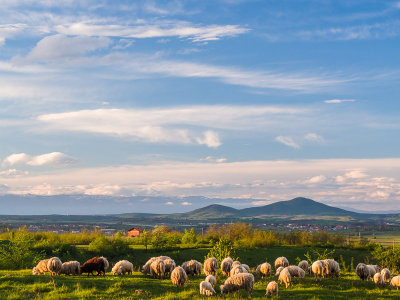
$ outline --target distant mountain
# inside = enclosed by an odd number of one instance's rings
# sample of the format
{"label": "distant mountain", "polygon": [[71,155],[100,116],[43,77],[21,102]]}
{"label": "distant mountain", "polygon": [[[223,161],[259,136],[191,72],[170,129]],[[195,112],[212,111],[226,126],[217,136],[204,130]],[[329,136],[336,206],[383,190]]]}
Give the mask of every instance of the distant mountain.
{"label": "distant mountain", "polygon": [[198,209],[185,213],[180,214],[176,214],[173,216],[180,217],[191,219],[208,219],[225,218],[234,217],[238,215],[239,210],[226,206],[215,204],[214,204]]}

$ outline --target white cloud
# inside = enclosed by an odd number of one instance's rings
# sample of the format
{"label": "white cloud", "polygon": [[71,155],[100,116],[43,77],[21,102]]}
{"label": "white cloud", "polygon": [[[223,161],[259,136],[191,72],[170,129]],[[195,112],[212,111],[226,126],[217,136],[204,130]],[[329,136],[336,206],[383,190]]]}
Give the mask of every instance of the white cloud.
{"label": "white cloud", "polygon": [[60,152],[54,152],[35,156],[33,156],[23,153],[12,154],[3,160],[3,166],[11,166],[21,164],[25,164],[31,166],[57,166],[68,165],[76,163],[76,159],[75,159]]}
{"label": "white cloud", "polygon": [[327,178],[323,175],[317,175],[319,176],[315,176],[310,178],[305,181],[306,184],[315,184],[320,183],[326,181]]}
{"label": "white cloud", "polygon": [[192,205],[192,203],[185,201],[180,204],[184,206],[188,206]]}
{"label": "white cloud", "polygon": [[152,24],[132,26],[126,26],[114,24],[93,24],[86,22],[75,23],[67,25],[59,25],[55,27],[55,30],[62,34],[69,35],[103,36],[112,37],[137,38],[137,39],[146,38],[175,37],[192,39],[195,42],[202,42],[214,40],[218,40],[223,37],[231,37],[246,33],[249,29],[241,27],[237,25],[217,25],[199,26],[193,25],[187,22],[166,22],[158,24]]}
{"label": "white cloud", "polygon": [[323,142],[324,140],[324,138],[322,136],[318,135],[315,133],[309,133],[305,135],[304,139],[311,142]]}
{"label": "white cloud", "polygon": [[0,47],[4,45],[7,38],[11,37],[25,29],[27,26],[26,24],[22,24],[18,23],[20,24],[4,24],[0,25]]}
{"label": "white cloud", "polygon": [[356,170],[352,170],[344,174],[346,175],[343,175],[347,178],[354,179],[358,179],[368,177],[368,176],[363,170],[355,169]]}
{"label": "white cloud", "polygon": [[94,37],[84,36],[70,37],[59,34],[57,35],[48,36],[39,41],[35,47],[30,52],[27,59],[32,61],[47,62],[63,60],[73,60],[82,56],[88,52],[108,47],[112,41],[105,37]]}
{"label": "white cloud", "polygon": [[288,136],[278,136],[274,139],[277,141],[289,147],[291,147],[295,149],[299,149],[300,148],[299,144],[298,144],[294,141],[292,137]]}
{"label": "white cloud", "polygon": [[357,100],[353,99],[329,99],[331,100],[326,100],[323,102],[330,104],[338,104],[346,102],[354,102]]}
{"label": "white cloud", "polygon": [[168,205],[174,205],[174,203],[170,201],[169,201],[164,204]]}
{"label": "white cloud", "polygon": [[208,156],[205,158],[201,160],[204,161],[216,163],[223,163],[227,161],[227,159],[225,158],[219,158],[211,156]]}
{"label": "white cloud", "polygon": [[9,170],[1,171],[0,172],[0,177],[20,177],[26,175],[30,174],[29,173],[28,171],[24,171],[15,169],[7,169]]}
{"label": "white cloud", "polygon": [[215,131],[208,130],[203,133],[203,137],[200,137],[195,140],[201,145],[205,145],[212,148],[216,148],[220,146],[222,144],[220,141],[218,133],[214,132]]}

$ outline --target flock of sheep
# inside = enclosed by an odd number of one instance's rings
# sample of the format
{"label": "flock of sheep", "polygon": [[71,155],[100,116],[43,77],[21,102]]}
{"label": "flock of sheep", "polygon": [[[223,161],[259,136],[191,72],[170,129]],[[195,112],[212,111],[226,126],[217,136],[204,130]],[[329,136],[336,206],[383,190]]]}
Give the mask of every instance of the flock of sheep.
{"label": "flock of sheep", "polygon": [[[216,258],[212,257],[204,260],[203,269],[206,279],[200,283],[200,295],[212,296],[216,294],[215,288],[218,269],[220,268],[223,275],[228,277],[220,287],[221,294],[226,294],[243,289],[251,296],[255,280],[248,265],[235,261],[228,257],[223,259],[220,266]],[[306,274],[314,274],[315,280],[327,277],[340,277],[340,265],[333,259],[317,260],[311,266],[304,260],[297,265],[289,265],[289,261],[284,257],[278,257],[275,261],[275,274],[278,278],[280,284],[284,284],[287,289],[290,285],[293,277],[304,278]],[[202,264],[196,260],[185,261],[181,266],[177,266],[174,260],[167,256],[151,257],[142,268],[142,273],[160,279],[169,276],[173,285],[183,287],[189,276],[200,276],[202,272]],[[33,275],[39,275],[49,271],[53,275],[79,275],[84,273],[91,274],[96,271],[98,275],[104,275],[109,267],[109,261],[104,257],[95,257],[87,261],[82,265],[77,261],[71,261],[63,263],[56,257],[40,261],[32,271]],[[391,279],[390,271],[385,268],[381,270],[377,265],[368,265],[361,263],[356,266],[356,273],[361,280],[373,280],[377,286],[382,287],[389,281],[392,287],[400,288],[400,276],[396,276]],[[118,275],[133,274],[133,264],[126,260],[121,260],[112,267],[112,275]],[[270,263],[264,262],[256,267],[255,273],[262,277],[274,274]],[[278,284],[274,281],[270,281],[266,288],[266,296],[278,295]]]}

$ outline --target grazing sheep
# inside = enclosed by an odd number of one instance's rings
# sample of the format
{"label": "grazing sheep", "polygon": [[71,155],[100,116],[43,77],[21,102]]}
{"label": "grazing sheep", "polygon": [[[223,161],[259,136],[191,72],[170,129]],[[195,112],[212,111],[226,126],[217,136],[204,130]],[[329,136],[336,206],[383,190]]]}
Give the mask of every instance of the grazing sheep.
{"label": "grazing sheep", "polygon": [[165,271],[165,265],[163,260],[159,259],[156,260],[151,263],[150,268],[150,275],[154,277],[154,278],[161,279],[163,278]]}
{"label": "grazing sheep", "polygon": [[146,275],[146,274],[150,274],[150,266],[154,261],[158,259],[164,261],[171,258],[167,256],[160,256],[158,257],[153,257],[148,260],[142,267],[142,268],[141,272]]}
{"label": "grazing sheep", "polygon": [[59,273],[61,269],[62,265],[62,264],[61,260],[57,257],[53,257],[49,259],[47,263],[47,267],[50,272],[51,275],[55,275]]}
{"label": "grazing sheep", "polygon": [[376,272],[373,274],[378,273],[380,272],[380,267],[377,265],[366,265],[371,268]]}
{"label": "grazing sheep", "polygon": [[308,262],[305,260],[303,260],[299,262],[298,267],[302,268],[305,272],[308,272],[309,266]]}
{"label": "grazing sheep", "polygon": [[246,264],[241,264],[242,267],[245,268],[248,273],[250,273],[250,267]]}
{"label": "grazing sheep", "polygon": [[234,267],[240,265],[242,264],[238,261],[234,261],[231,266],[232,269]]}
{"label": "grazing sheep", "polygon": [[368,268],[369,274],[369,278],[367,278],[373,280],[373,276],[374,276],[376,272],[377,274],[375,267],[371,265],[366,265],[367,270]]}
{"label": "grazing sheep", "polygon": [[126,260],[121,260],[114,265],[111,272],[112,272],[113,275],[117,274],[118,275],[125,275],[125,273],[128,273],[130,275],[132,275],[133,271],[133,264],[130,262]]}
{"label": "grazing sheep", "polygon": [[369,279],[371,275],[370,274],[370,269],[363,263],[359,263],[357,266],[355,271],[357,275],[362,280],[367,280]]}
{"label": "grazing sheep", "polygon": [[390,281],[391,276],[390,271],[386,268],[385,268],[381,270],[381,274],[384,281],[386,282]]}
{"label": "grazing sheep", "polygon": [[109,267],[109,263],[107,259],[108,258],[106,258],[102,256],[98,258],[101,259],[104,261],[104,273],[106,273]]}
{"label": "grazing sheep", "polygon": [[211,275],[209,274],[216,275],[217,271],[219,266],[218,267],[218,262],[216,258],[212,257],[205,260],[204,265],[204,273],[207,275]]}
{"label": "grazing sheep", "polygon": [[311,267],[315,277],[315,280],[317,280],[324,276],[325,274],[325,270],[323,261],[319,260],[318,260],[314,262]]}
{"label": "grazing sheep", "polygon": [[71,275],[79,275],[80,263],[77,261],[71,261],[63,263],[59,272],[59,276],[60,274]]}
{"label": "grazing sheep", "polygon": [[274,281],[272,281],[268,283],[266,290],[266,296],[271,296],[271,297],[275,295],[277,296],[278,294],[278,284]]}
{"label": "grazing sheep", "polygon": [[200,284],[200,295],[212,296],[216,294],[215,289],[214,291],[213,287],[210,282],[204,281],[203,280]]}
{"label": "grazing sheep", "polygon": [[291,280],[291,276],[288,270],[288,269],[285,268],[280,272],[279,277],[280,284],[285,283],[285,287],[288,288],[290,286]]}
{"label": "grazing sheep", "polygon": [[249,294],[250,298],[253,291],[254,280],[254,276],[252,274],[248,273],[241,273],[232,276],[226,279],[223,285],[220,286],[221,294],[225,294],[236,291],[242,289],[246,289]]}
{"label": "grazing sheep", "polygon": [[241,265],[236,265],[236,266],[232,268],[230,272],[230,276],[231,276],[241,273],[250,273]]}
{"label": "grazing sheep", "polygon": [[49,260],[50,259],[44,259],[46,260],[41,260],[32,270],[32,274],[35,275],[40,275],[45,274],[45,272],[49,271],[48,266],[47,268],[47,264]]}
{"label": "grazing sheep", "polygon": [[340,267],[338,263],[335,260],[331,259],[327,259],[323,261],[325,265],[325,273],[326,273],[328,277],[333,277],[331,276],[339,277],[340,273]]}
{"label": "grazing sheep", "polygon": [[103,274],[103,277],[105,274],[104,269],[105,271],[104,260],[96,257],[92,257],[94,258],[90,259],[83,264],[80,268],[79,274],[88,273],[88,277],[91,273],[93,276],[93,271],[97,271],[97,275]]}
{"label": "grazing sheep", "polygon": [[304,270],[297,266],[293,265],[283,268],[287,270],[288,270],[289,274],[290,272],[291,277],[296,277],[303,278],[305,277],[305,273]]}
{"label": "grazing sheep", "polygon": [[216,283],[216,278],[212,275],[208,275],[205,280],[205,281],[210,282],[210,283],[214,288]]}
{"label": "grazing sheep", "polygon": [[266,262],[262,264],[257,266],[256,273],[262,276],[265,276],[272,275],[272,268],[270,264]]}
{"label": "grazing sheep", "polygon": [[380,273],[376,273],[373,278],[374,283],[379,287],[384,287],[385,285],[385,283],[381,274]]}
{"label": "grazing sheep", "polygon": [[223,259],[221,263],[221,270],[224,275],[227,276],[230,274],[231,266],[232,268],[233,261],[230,257],[226,257],[228,258]]}
{"label": "grazing sheep", "polygon": [[278,257],[275,261],[274,266],[275,264],[275,269],[276,269],[282,266],[282,267],[286,267],[289,266],[289,263],[286,257]]}
{"label": "grazing sheep", "polygon": [[278,267],[276,270],[275,276],[279,276],[281,271],[285,268],[281,266],[282,267]]}
{"label": "grazing sheep", "polygon": [[182,265],[182,267],[188,275],[194,276],[197,275],[201,275],[201,263],[196,260],[189,260],[191,261],[184,262]]}
{"label": "grazing sheep", "polygon": [[397,289],[398,290],[400,286],[400,276],[395,276],[391,279],[390,284],[391,287],[396,287]]}
{"label": "grazing sheep", "polygon": [[165,268],[165,274],[171,274],[171,272],[175,269],[176,265],[175,261],[173,259],[169,258],[168,258],[164,260]]}
{"label": "grazing sheep", "polygon": [[171,273],[171,280],[172,284],[178,287],[183,287],[187,279],[187,275],[185,271],[182,267],[178,266],[174,268],[174,269]]}

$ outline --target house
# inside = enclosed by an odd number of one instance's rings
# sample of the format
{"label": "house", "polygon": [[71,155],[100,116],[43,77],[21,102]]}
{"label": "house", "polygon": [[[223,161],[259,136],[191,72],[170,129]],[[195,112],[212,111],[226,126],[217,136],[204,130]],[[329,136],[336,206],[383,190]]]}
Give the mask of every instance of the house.
{"label": "house", "polygon": [[140,235],[144,230],[142,228],[138,227],[134,227],[128,230],[128,236],[133,237],[139,237]]}

